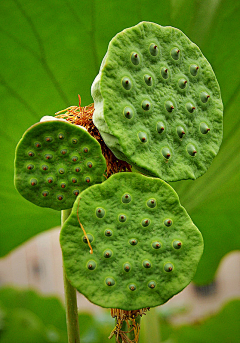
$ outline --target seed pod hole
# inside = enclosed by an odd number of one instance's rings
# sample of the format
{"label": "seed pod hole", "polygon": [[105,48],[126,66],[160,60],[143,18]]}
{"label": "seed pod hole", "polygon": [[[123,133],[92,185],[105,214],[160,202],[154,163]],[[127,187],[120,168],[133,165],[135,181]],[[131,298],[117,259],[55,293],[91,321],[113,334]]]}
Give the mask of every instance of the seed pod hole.
{"label": "seed pod hole", "polygon": [[48,177],[47,180],[48,183],[53,183],[53,177]]}
{"label": "seed pod hole", "polygon": [[149,199],[147,202],[147,206],[151,208],[152,208],[156,207],[156,203],[157,204],[155,199]]}
{"label": "seed pod hole", "polygon": [[150,219],[146,218],[148,219],[143,219],[142,222],[142,226],[145,227],[149,226],[150,224]]}
{"label": "seed pod hole", "polygon": [[51,154],[45,154],[45,159],[47,160],[51,160],[53,157],[53,155]]}
{"label": "seed pod hole", "polygon": [[99,207],[99,208],[96,209],[96,216],[99,218],[103,218],[105,215],[105,210],[104,209]]}
{"label": "seed pod hole", "polygon": [[183,128],[184,127],[178,126],[177,129],[177,133],[179,137],[179,138],[183,138],[185,134],[185,132]]}
{"label": "seed pod hole", "polygon": [[118,218],[119,220],[119,222],[125,222],[127,218],[126,219],[126,215],[122,214],[120,214]]}
{"label": "seed pod hole", "polygon": [[133,238],[129,240],[129,243],[132,245],[137,245],[138,244],[138,240],[134,238]]}
{"label": "seed pod hole", "polygon": [[93,260],[91,260],[87,262],[87,268],[90,270],[94,270],[96,267],[96,262]]}
{"label": "seed pod hole", "polygon": [[37,142],[35,142],[35,147],[40,148],[41,148],[41,143]]}
{"label": "seed pod hole", "polygon": [[78,140],[75,138],[72,139],[72,144],[77,144]]}
{"label": "seed pod hole", "polygon": [[190,67],[190,73],[194,76],[196,76],[197,75],[199,70],[199,66],[195,65],[197,64],[192,64]]}
{"label": "seed pod hole", "polygon": [[174,249],[178,249],[177,250],[181,248],[182,246],[182,245],[181,241],[177,240],[175,240],[174,242],[173,240],[173,245]]}
{"label": "seed pod hole", "polygon": [[186,102],[186,108],[189,113],[193,113],[196,108],[195,107],[192,103],[188,102],[187,104]]}
{"label": "seed pod hole", "polygon": [[148,141],[147,134],[144,132],[139,132],[138,135],[139,140],[143,143],[146,143]]}
{"label": "seed pod hole", "polygon": [[180,80],[179,78],[178,85],[180,89],[185,89],[187,85],[187,80],[183,78],[181,78]]}
{"label": "seed pod hole", "polygon": [[155,249],[160,249],[161,247],[161,243],[158,241],[152,243],[152,247]]}
{"label": "seed pod hole", "polygon": [[147,260],[144,260],[143,263],[143,267],[146,268],[151,268],[151,262]]}
{"label": "seed pod hole", "polygon": [[115,285],[115,280],[113,278],[109,277],[110,278],[106,278],[105,282],[107,286],[111,286]]}
{"label": "seed pod hole", "polygon": [[187,149],[187,151],[189,155],[194,157],[197,153],[196,148],[195,149],[194,145],[190,144],[188,144]]}
{"label": "seed pod hole", "polygon": [[[87,234],[88,239],[90,243],[93,241],[93,236],[91,234]],[[86,236],[83,236],[82,241],[83,239],[83,242],[87,244],[88,242]]]}
{"label": "seed pod hole", "polygon": [[46,165],[42,165],[42,170],[47,171],[48,170],[48,166]]}
{"label": "seed pod hole", "polygon": [[72,159],[73,162],[77,162],[78,161],[78,157],[77,156],[73,156]]}
{"label": "seed pod hole", "polygon": [[64,168],[59,168],[58,170],[59,174],[64,174],[65,172]]}
{"label": "seed pod hole", "polygon": [[87,164],[88,168],[92,168],[93,164],[92,166],[92,162],[88,162]]}
{"label": "seed pod hole", "polygon": [[64,136],[61,132],[58,136],[59,139],[62,140],[64,139]]}
{"label": "seed pod hole", "polygon": [[124,77],[122,80],[122,85],[124,89],[129,90],[132,88],[132,84],[131,80],[127,77]]}
{"label": "seed pod hole", "polygon": [[207,134],[210,130],[210,129],[206,123],[202,122],[200,125],[200,132],[203,134]]}
{"label": "seed pod hole", "polygon": [[113,234],[112,230],[108,229],[106,229],[105,232],[105,236],[109,237],[113,235]]}
{"label": "seed pod hole", "polygon": [[134,65],[138,65],[140,62],[139,54],[135,52],[134,51],[131,55],[131,61]]}
{"label": "seed pod hole", "polygon": [[112,250],[105,250],[104,253],[104,257],[106,258],[110,258],[111,257],[113,253]]}
{"label": "seed pod hole", "polygon": [[124,263],[123,267],[124,271],[129,272],[131,270],[131,266],[130,263],[126,262],[128,263]]}
{"label": "seed pod hole", "polygon": [[158,122],[157,125],[157,132],[160,133],[160,134],[164,132],[165,128],[165,126],[162,122]]}
{"label": "seed pod hole", "polygon": [[81,170],[81,168],[80,167],[76,167],[75,170],[75,172],[80,172]]}
{"label": "seed pod hole", "polygon": [[168,68],[164,67],[162,67],[161,70],[161,74],[164,79],[168,79],[169,75],[169,73]]}
{"label": "seed pod hole", "polygon": [[37,180],[35,179],[31,179],[30,182],[31,186],[33,186],[37,185]]}
{"label": "seed pod hole", "polygon": [[171,57],[175,60],[179,60],[180,56],[180,49],[175,47],[175,49],[174,47],[171,51]]}
{"label": "seed pod hole", "polygon": [[150,289],[154,289],[156,286],[156,282],[152,281],[151,280],[148,284],[148,286]]}
{"label": "seed pod hole", "polygon": [[28,166],[27,164],[27,169],[30,170],[34,169],[34,165],[33,164],[29,164]]}
{"label": "seed pod hole", "polygon": [[166,263],[164,266],[164,270],[167,272],[171,272],[173,270],[173,266],[172,263]]}
{"label": "seed pod hole", "polygon": [[73,193],[76,197],[77,196],[79,195],[79,190],[74,190]]}
{"label": "seed pod hole", "polygon": [[146,74],[144,75],[144,79],[145,83],[149,86],[152,86],[153,82],[152,77],[150,75]]}
{"label": "seed pod hole", "polygon": [[62,187],[60,188],[66,188],[66,183],[62,182],[60,186]]}
{"label": "seed pod hole", "polygon": [[200,100],[201,98],[202,103],[207,103],[210,97],[210,95],[208,93],[204,92],[203,91],[200,95]]}
{"label": "seed pod hole", "polygon": [[124,116],[128,119],[131,119],[133,116],[133,110],[129,107],[125,107],[123,112]]}
{"label": "seed pod hole", "polygon": [[135,284],[130,284],[128,287],[131,291],[135,291],[136,289],[136,285]]}
{"label": "seed pod hole", "polygon": [[62,149],[61,152],[62,155],[66,155],[67,154],[67,150],[66,149]]}
{"label": "seed pod hole", "polygon": [[48,136],[49,137],[45,137],[45,141],[48,142],[52,142],[53,138],[52,140],[52,137]]}
{"label": "seed pod hole", "polygon": [[122,202],[125,203],[130,203],[132,199],[130,195],[131,194],[125,193],[122,197]]}
{"label": "seed pod hole", "polygon": [[173,112],[174,108],[174,106],[172,102],[170,101],[166,101],[165,103],[165,107],[166,109],[169,113]]}
{"label": "seed pod hole", "polygon": [[61,201],[63,200],[63,195],[58,195],[57,198],[60,202]]}
{"label": "seed pod hole", "polygon": [[77,183],[77,179],[76,178],[72,178],[71,182],[72,180],[72,183]]}
{"label": "seed pod hole", "polygon": [[88,177],[86,177],[85,180],[87,183],[90,183],[90,178]]}
{"label": "seed pod hole", "polygon": [[173,223],[171,219],[168,219],[164,220],[164,222],[165,226],[170,227]]}
{"label": "seed pod hole", "polygon": [[158,46],[154,43],[152,43],[151,45],[150,43],[149,50],[150,54],[153,56],[157,56],[159,52]]}
{"label": "seed pod hole", "polygon": [[43,191],[42,194],[43,197],[47,197],[49,194],[49,192],[47,191]]}
{"label": "seed pod hole", "polygon": [[29,157],[34,157],[35,154],[33,153],[35,152],[29,151],[28,154]]}
{"label": "seed pod hole", "polygon": [[83,152],[86,153],[88,153],[88,148],[86,146],[84,149],[83,147]]}
{"label": "seed pod hole", "polygon": [[151,102],[149,100],[145,100],[142,102],[142,106],[143,110],[147,111],[150,110],[151,106]]}
{"label": "seed pod hole", "polygon": [[171,155],[170,149],[166,147],[162,149],[162,154],[167,160],[170,159]]}

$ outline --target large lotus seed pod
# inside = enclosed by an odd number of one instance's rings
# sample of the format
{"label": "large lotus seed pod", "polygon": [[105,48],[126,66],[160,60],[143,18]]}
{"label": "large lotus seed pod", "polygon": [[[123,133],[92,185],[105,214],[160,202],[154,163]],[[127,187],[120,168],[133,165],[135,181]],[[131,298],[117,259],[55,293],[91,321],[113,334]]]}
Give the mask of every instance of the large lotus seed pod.
{"label": "large lotus seed pod", "polygon": [[142,22],[132,28],[126,29],[115,36],[110,42],[107,53],[102,63],[99,74],[92,85],[92,94],[94,101],[95,110],[93,119],[105,142],[118,158],[126,161],[144,174],[159,177],[167,181],[176,181],[182,179],[194,179],[205,173],[219,149],[222,138],[222,124],[223,108],[219,86],[211,66],[197,46],[193,43],[178,29],[171,27],[165,27],[149,22]]}
{"label": "large lotus seed pod", "polygon": [[[106,181],[99,185],[92,186],[80,194],[74,205],[71,215],[65,223],[61,232],[61,243],[65,268],[69,282],[92,302],[103,307],[119,308],[125,310],[133,310],[162,304],[189,284],[194,275],[203,250],[203,242],[201,234],[193,223],[186,211],[180,204],[176,192],[165,182],[156,178],[151,178],[135,173],[119,173],[112,176]],[[93,254],[90,254],[87,240],[78,222],[78,217],[85,230],[93,250]]]}
{"label": "large lotus seed pod", "polygon": [[81,191],[94,184],[102,182],[104,173],[106,166],[105,160],[101,153],[101,149],[99,144],[88,132],[83,129],[63,121],[46,121],[48,122],[38,123],[29,128],[24,134],[19,143],[16,149],[15,168],[15,185],[20,194],[28,200],[39,206],[52,208],[56,210],[61,210],[71,208],[76,198]]}

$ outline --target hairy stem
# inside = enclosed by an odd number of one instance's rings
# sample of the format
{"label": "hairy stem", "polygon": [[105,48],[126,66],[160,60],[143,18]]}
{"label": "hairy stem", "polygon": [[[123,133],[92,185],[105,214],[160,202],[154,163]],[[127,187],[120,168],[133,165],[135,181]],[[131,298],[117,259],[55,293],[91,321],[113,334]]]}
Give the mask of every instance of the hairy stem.
{"label": "hairy stem", "polygon": [[[71,285],[66,276],[66,275],[65,271],[63,266],[64,282],[65,301],[66,309],[66,319],[67,323],[68,339],[68,343],[80,343],[80,338],[79,327],[78,318],[77,299],[76,292],[75,288]],[[64,223],[70,214],[71,213],[71,209],[67,210],[62,210],[61,213],[61,225],[62,227]]]}

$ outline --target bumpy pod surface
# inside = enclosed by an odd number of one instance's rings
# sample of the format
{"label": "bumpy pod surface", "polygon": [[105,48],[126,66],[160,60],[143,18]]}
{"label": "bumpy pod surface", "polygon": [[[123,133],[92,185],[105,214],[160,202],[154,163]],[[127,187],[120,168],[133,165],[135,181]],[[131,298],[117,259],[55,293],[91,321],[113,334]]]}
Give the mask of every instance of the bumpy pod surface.
{"label": "bumpy pod surface", "polygon": [[38,123],[29,128],[24,134],[17,146],[15,160],[15,185],[20,194],[26,199],[39,206],[52,208],[56,210],[61,210],[71,208],[79,193],[86,188],[96,183],[102,182],[103,178],[103,174],[106,168],[106,163],[101,151],[100,144],[83,129],[63,121],[50,121],[48,122]]}
{"label": "bumpy pod surface", "polygon": [[[94,185],[81,193],[75,203],[71,214],[62,229],[60,238],[67,277],[74,286],[92,302],[103,307],[119,308],[126,310],[131,310],[161,305],[189,284],[194,275],[203,250],[203,242],[201,234],[193,223],[186,211],[180,204],[176,192],[165,182],[156,178],[151,178],[135,173],[120,173],[112,176],[106,181],[99,185]],[[85,229],[94,252],[89,254],[89,246],[82,230],[79,225],[77,215]]]}
{"label": "bumpy pod surface", "polygon": [[175,181],[183,179],[195,179],[205,173],[219,149],[222,139],[222,130],[223,108],[219,86],[211,66],[196,45],[189,40],[187,36],[177,29],[172,27],[163,27],[154,23],[142,22],[135,26],[127,29],[118,34],[111,40],[105,57],[102,62],[99,73],[92,86],[92,93],[95,109],[93,119],[105,142],[117,157],[128,162],[141,172],[147,175],[156,176],[168,181]]}

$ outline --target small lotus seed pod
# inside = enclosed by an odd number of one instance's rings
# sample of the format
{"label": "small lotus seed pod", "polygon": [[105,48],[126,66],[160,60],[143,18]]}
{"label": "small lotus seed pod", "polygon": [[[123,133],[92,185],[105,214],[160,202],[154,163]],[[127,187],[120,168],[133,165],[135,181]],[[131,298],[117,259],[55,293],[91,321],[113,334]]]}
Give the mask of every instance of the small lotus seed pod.
{"label": "small lotus seed pod", "polygon": [[177,250],[181,248],[182,246],[182,245],[181,241],[177,240],[175,240],[174,242],[173,240],[173,245],[174,249],[178,249]]}
{"label": "small lotus seed pod", "polygon": [[135,52],[134,51],[131,55],[131,62],[135,65],[139,65],[140,61],[139,55]]}
{"label": "small lotus seed pod", "polygon": [[86,146],[83,150],[84,153],[88,153],[89,150]]}
{"label": "small lotus seed pod", "polygon": [[51,154],[45,154],[45,159],[47,160],[51,160],[53,157],[53,155]]}
{"label": "small lotus seed pod", "polygon": [[172,263],[166,263],[164,266],[164,270],[167,272],[171,272],[173,270],[173,266]]}
{"label": "small lotus seed pod", "polygon": [[73,156],[72,159],[73,162],[77,162],[78,161],[78,157],[77,156]]}
{"label": "small lotus seed pod", "polygon": [[77,179],[75,178],[73,178],[71,179],[72,183],[77,183]]}
{"label": "small lotus seed pod", "polygon": [[180,80],[179,78],[178,84],[179,88],[184,89],[186,88],[187,84],[187,80],[182,78]]}
{"label": "small lotus seed pod", "polygon": [[78,173],[82,170],[81,169],[80,167],[77,167],[73,170],[76,170],[74,171]]}
{"label": "small lotus seed pod", "polygon": [[92,166],[93,166],[91,162],[88,162],[87,164],[88,168],[92,168]]}
{"label": "small lotus seed pod", "polygon": [[125,203],[130,203],[132,199],[130,195],[127,193],[123,195],[122,198],[122,202]]}
{"label": "small lotus seed pod", "polygon": [[155,199],[149,199],[147,202],[147,206],[151,208],[152,208],[156,207],[156,203],[157,204]]}
{"label": "small lotus seed pod", "polygon": [[58,171],[59,174],[64,174],[65,173],[65,169],[63,168],[59,168]]}
{"label": "small lotus seed pod", "polygon": [[146,143],[148,141],[147,136],[148,135],[144,132],[139,132],[138,135],[139,139],[142,143]]}
{"label": "small lotus seed pod", "polygon": [[143,267],[146,268],[151,268],[151,262],[147,260],[144,260],[143,263]]}
{"label": "small lotus seed pod", "polygon": [[90,244],[93,240],[93,236],[91,234],[87,234],[88,239],[87,241],[86,235],[85,237],[84,235],[82,239],[84,243],[88,243],[88,241],[89,239]]}
{"label": "small lotus seed pod", "polygon": [[66,183],[62,182],[60,185],[61,188],[66,188]]}
{"label": "small lotus seed pod", "polygon": [[187,151],[189,155],[194,156],[197,154],[196,148],[193,146],[195,145],[189,144],[187,146]]}
{"label": "small lotus seed pod", "polygon": [[176,48],[173,48],[171,51],[171,57],[175,60],[179,60],[180,56],[180,49]]}
{"label": "small lotus seed pod", "polygon": [[174,110],[174,106],[172,102],[170,101],[166,101],[165,106],[165,107],[168,112],[172,112]]}
{"label": "small lotus seed pod", "polygon": [[171,155],[170,149],[166,147],[162,149],[162,154],[167,160],[170,159]]}
{"label": "small lotus seed pod", "polygon": [[62,155],[66,155],[67,153],[67,149],[62,149],[61,152]]}
{"label": "small lotus seed pod", "polygon": [[48,177],[47,180],[47,182],[51,184],[52,182],[53,184],[53,177]]}
{"label": "small lotus seed pod", "polygon": [[29,158],[30,157],[34,157],[35,156],[34,152],[30,151],[28,153]]}
{"label": "small lotus seed pod", "polygon": [[96,267],[96,262],[92,260],[90,260],[89,262],[88,260],[87,267],[89,270],[94,270]]}
{"label": "small lotus seed pod", "polygon": [[157,132],[160,133],[160,134],[164,132],[165,128],[165,126],[162,122],[158,122],[157,125]]}
{"label": "small lotus seed pod", "polygon": [[41,148],[41,143],[37,142],[35,142],[35,147],[40,148]]}
{"label": "small lotus seed pod", "polygon": [[34,167],[34,165],[32,164],[28,164],[27,167],[28,170],[32,170]]}
{"label": "small lotus seed pod", "polygon": [[149,100],[144,100],[142,103],[142,108],[146,111],[150,110],[151,106],[151,104]]}
{"label": "small lotus seed pod", "polygon": [[57,195],[57,199],[60,201],[62,201],[64,199],[63,195]]}
{"label": "small lotus seed pod", "polygon": [[73,190],[73,194],[76,196],[78,196],[80,192],[78,191],[80,190]]}
{"label": "small lotus seed pod", "polygon": [[43,171],[47,171],[48,170],[48,166],[46,165],[42,165],[42,169]]}
{"label": "small lotus seed pod", "polygon": [[151,280],[148,284],[148,286],[150,289],[154,289],[156,286],[156,282],[152,281]]}
{"label": "small lotus seed pod", "polygon": [[210,97],[210,95],[208,93],[204,92],[203,91],[200,95],[200,100],[201,98],[202,103],[207,103]]}
{"label": "small lotus seed pod", "polygon": [[52,142],[53,138],[52,140],[52,137],[46,137],[45,140],[47,142]]}
{"label": "small lotus seed pod", "polygon": [[122,85],[126,90],[130,90],[132,88],[132,84],[131,80],[127,77],[124,77],[122,80]]}
{"label": "small lotus seed pod", "polygon": [[107,286],[111,286],[115,285],[115,280],[113,278],[109,277],[110,278],[106,278],[105,282]]}
{"label": "small lotus seed pod", "polygon": [[144,79],[145,83],[149,86],[152,86],[153,83],[152,78],[150,75],[146,74],[144,75]]}
{"label": "small lotus seed pod", "polygon": [[192,64],[190,67],[190,73],[194,76],[196,76],[197,75],[199,70],[199,66],[195,65],[197,64]]}
{"label": "small lotus seed pod", "polygon": [[131,245],[137,245],[138,244],[138,240],[134,238],[132,239],[130,239],[129,242]]}
{"label": "small lotus seed pod", "polygon": [[37,180],[35,179],[31,179],[30,183],[32,187],[33,186],[37,185]]}
{"label": "small lotus seed pod", "polygon": [[184,127],[179,126],[177,128],[177,133],[179,137],[179,138],[183,138],[184,134],[185,136],[185,132],[183,128]]}
{"label": "small lotus seed pod", "polygon": [[161,247],[161,243],[157,241],[152,243],[152,247],[155,249],[160,249]]}
{"label": "small lotus seed pod", "polygon": [[162,67],[161,70],[161,74],[164,79],[168,79],[169,75],[169,73],[168,68]]}
{"label": "small lotus seed pod", "polygon": [[170,219],[166,219],[164,222],[164,224],[168,227],[170,227],[172,224],[172,220]]}
{"label": "small lotus seed pod", "polygon": [[127,218],[126,219],[126,215],[122,214],[120,214],[118,218],[119,220],[119,222],[125,222]]}
{"label": "small lotus seed pod", "polygon": [[64,139],[64,136],[61,132],[58,136],[59,139],[62,140]]}
{"label": "small lotus seed pod", "polygon": [[128,119],[131,119],[133,116],[133,110],[129,107],[125,107],[123,112],[125,117]]}
{"label": "small lotus seed pod", "polygon": [[149,226],[150,224],[150,219],[143,219],[142,222],[142,226],[145,227]]}
{"label": "small lotus seed pod", "polygon": [[186,109],[187,109],[189,113],[193,113],[195,109],[195,107],[192,103],[188,102],[186,105]]}
{"label": "small lotus seed pod", "polygon": [[99,207],[99,208],[96,209],[96,216],[99,218],[103,218],[105,215],[105,210],[104,209]]}
{"label": "small lotus seed pod", "polygon": [[[205,173],[217,154],[222,141],[223,106],[219,86],[211,66],[196,45],[188,39],[184,33],[172,27],[165,27],[149,22],[142,22],[137,25],[124,30],[115,36],[108,45],[108,49],[100,68],[99,73],[92,84],[91,93],[94,100],[95,110],[93,116],[93,121],[107,146],[119,160],[125,161],[134,167],[139,172],[152,177],[157,177],[167,181],[173,181],[195,179]],[[183,146],[183,137],[177,137],[176,130],[177,126],[182,126],[187,135],[186,140],[195,141],[201,152],[196,159],[190,159]],[[211,135],[199,135],[199,121],[211,124]],[[171,152],[171,159],[168,163],[162,156],[162,147],[168,147]],[[121,83],[124,77],[130,80],[132,86],[131,90],[125,90]],[[139,132],[146,132],[148,143],[139,145]],[[132,60],[135,52],[140,58],[140,62],[137,67]],[[202,100],[206,101],[208,95],[212,96],[205,104],[201,99],[201,93],[210,93],[202,96]],[[157,122],[162,122],[164,130],[157,129]],[[131,110],[123,111],[128,106]],[[134,46],[128,42],[134,42]]]}
{"label": "small lotus seed pod", "polygon": [[152,43],[149,48],[150,54],[153,56],[157,56],[159,52],[158,46],[156,44]]}
{"label": "small lotus seed pod", "polygon": [[113,254],[111,250],[105,250],[104,253],[104,257],[106,258],[110,258],[112,255]]}
{"label": "small lotus seed pod", "polygon": [[[189,284],[193,277],[203,250],[203,244],[202,237],[184,208],[180,205],[178,195],[168,184],[158,178],[149,178],[138,173],[116,173],[101,184],[84,190],[80,193],[81,201],[76,201],[68,219],[63,225],[60,236],[65,271],[68,279],[75,288],[83,294],[92,302],[100,306],[130,310],[148,307],[153,307],[162,304]],[[92,254],[89,256],[89,246],[83,239],[84,235],[79,225],[77,214],[79,214],[82,225],[88,234],[94,238],[92,245]],[[106,215],[100,220],[96,215],[96,209],[100,207],[105,209]],[[164,223],[167,217],[175,220],[171,228],[167,228]],[[131,194],[131,202],[125,204],[122,200],[126,194]],[[94,270],[89,270],[87,266],[91,261],[95,261],[97,266]],[[119,221],[119,217],[123,212],[127,216],[127,220],[124,224]],[[146,229],[140,224],[148,219],[151,223]],[[179,248],[178,242],[184,242],[184,248]],[[128,285],[133,285],[137,288],[132,292]],[[113,285],[112,280],[117,287],[108,287],[107,278],[109,282],[109,286]],[[109,235],[113,230],[113,234]]]}
{"label": "small lotus seed pod", "polygon": [[136,289],[136,285],[135,284],[131,284],[128,286],[131,291],[135,291]]}
{"label": "small lotus seed pod", "polygon": [[210,130],[210,129],[206,123],[201,123],[200,126],[200,132],[203,134],[207,134]]}
{"label": "small lotus seed pod", "polygon": [[108,229],[106,230],[105,231],[105,236],[108,236],[109,237],[113,235],[112,230]]}
{"label": "small lotus seed pod", "polygon": [[89,182],[91,181],[89,177],[86,177],[85,180],[87,183],[91,183]]}
{"label": "small lotus seed pod", "polygon": [[47,197],[49,194],[49,192],[47,191],[43,191],[42,194],[43,197]]}
{"label": "small lotus seed pod", "polygon": [[72,144],[77,144],[78,142],[79,141],[75,138],[72,139]]}
{"label": "small lotus seed pod", "polygon": [[131,266],[130,263],[124,263],[123,268],[126,272],[129,272],[131,270]]}

